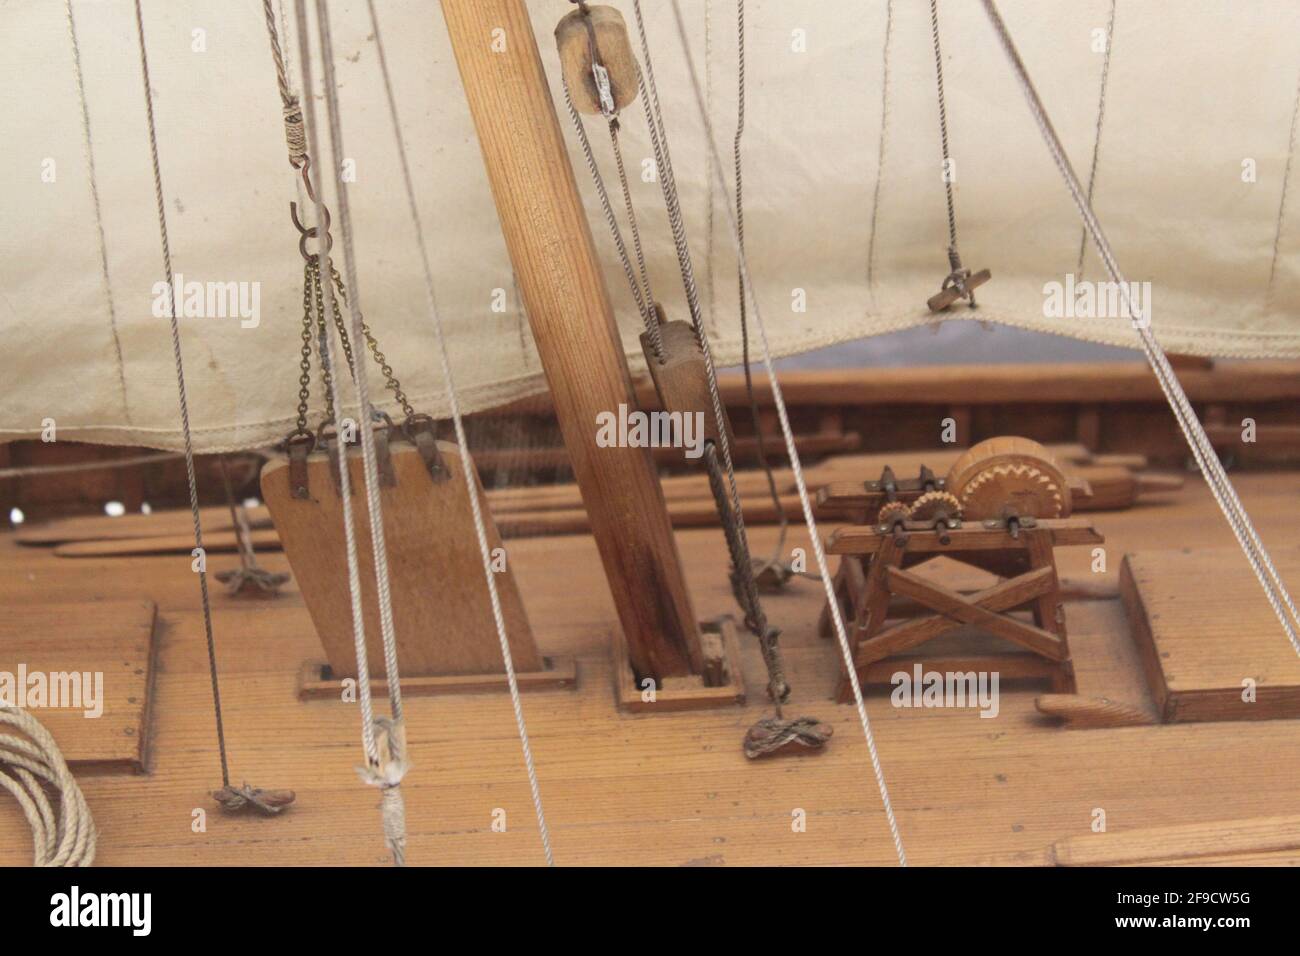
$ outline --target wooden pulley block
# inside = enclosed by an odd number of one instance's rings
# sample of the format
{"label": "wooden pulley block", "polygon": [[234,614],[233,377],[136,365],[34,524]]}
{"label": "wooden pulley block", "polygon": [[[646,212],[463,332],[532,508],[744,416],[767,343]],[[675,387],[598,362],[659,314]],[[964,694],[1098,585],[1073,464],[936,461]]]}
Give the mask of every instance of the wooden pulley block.
{"label": "wooden pulley block", "polygon": [[947,476],[945,487],[961,504],[964,518],[971,520],[999,519],[1012,515],[1037,518],[1068,517],[1072,507],[1069,480],[1049,451],[1036,441],[1016,436],[1000,436],[978,443],[962,454],[953,465]]}
{"label": "wooden pulley block", "polygon": [[[719,442],[719,429],[711,394],[704,354],[691,324],[684,321],[670,321],[659,324],[663,355],[656,355],[649,333],[642,332],[640,339],[650,373],[664,411],[684,416],[698,412],[702,413],[704,441]],[[723,424],[730,447],[735,447],[724,407]]]}
{"label": "wooden pulley block", "polygon": [[[610,6],[585,6],[571,12],[561,19],[555,31],[562,72],[575,108],[581,113],[611,115],[635,100],[639,87],[639,67],[634,55],[626,24],[620,11]],[[602,104],[601,91],[593,65],[593,47],[596,66],[603,71],[609,85],[608,100]]]}

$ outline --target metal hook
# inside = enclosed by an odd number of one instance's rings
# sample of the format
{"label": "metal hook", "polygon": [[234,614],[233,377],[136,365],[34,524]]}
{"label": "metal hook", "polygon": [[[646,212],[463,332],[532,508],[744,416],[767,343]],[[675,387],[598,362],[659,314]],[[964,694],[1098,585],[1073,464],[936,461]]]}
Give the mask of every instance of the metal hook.
{"label": "metal hook", "polygon": [[[299,218],[297,204],[294,200],[290,202],[291,218],[293,224],[300,234],[299,249],[304,259],[309,262],[316,258],[307,253],[306,244],[308,239],[320,238],[319,226],[315,225],[309,228],[305,227]],[[323,218],[325,248],[322,252],[327,256],[332,248],[332,237],[330,233],[331,218],[328,207],[321,206]]]}

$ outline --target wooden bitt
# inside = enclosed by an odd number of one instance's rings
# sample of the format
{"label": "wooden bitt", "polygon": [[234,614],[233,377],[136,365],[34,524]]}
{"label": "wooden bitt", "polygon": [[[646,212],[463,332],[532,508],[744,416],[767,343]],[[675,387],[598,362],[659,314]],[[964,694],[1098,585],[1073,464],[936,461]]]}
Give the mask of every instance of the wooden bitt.
{"label": "wooden bitt", "polygon": [[625,712],[638,714],[663,713],[716,708],[744,704],[746,699],[742,675],[739,644],[734,621],[728,616],[713,622],[702,622],[700,626],[709,655],[702,674],[662,679],[655,685],[653,701],[645,698],[646,688],[632,671],[623,640],[613,640],[613,666],[616,700],[619,708]]}
{"label": "wooden bitt", "polygon": [[[411,676],[403,674],[400,688],[404,697],[497,692],[509,689],[508,676],[504,672],[497,674]],[[543,668],[536,671],[516,671],[516,684],[521,692],[540,690],[576,689],[578,684],[576,660],[572,656],[553,657],[542,658]],[[318,661],[304,662],[299,678],[298,697],[302,700],[340,700],[342,691],[340,679],[333,674],[328,664]],[[381,677],[370,680],[371,696],[387,697],[389,682]]]}
{"label": "wooden bitt", "polygon": [[[444,17],[482,152],[493,196],[568,455],[611,588],[630,659],[638,673],[664,678],[699,674],[703,666],[698,626],[653,461],[646,448],[600,448],[596,441],[598,415],[638,407],[600,264],[549,89],[524,0],[442,0]],[[510,39],[503,52],[494,52],[491,41],[502,30]]]}
{"label": "wooden bitt", "polygon": [[560,20],[555,31],[562,72],[574,106],[580,113],[597,114],[603,113],[592,68],[592,44],[594,39],[597,58],[607,72],[615,111],[620,110],[635,100],[639,86],[639,68],[632,50],[625,21],[620,11],[610,6],[594,5],[588,7],[589,18],[576,8]]}
{"label": "wooden bitt", "polygon": [[[692,324],[683,321],[661,322],[658,328],[661,338],[662,356],[656,355],[648,332],[642,332],[640,339],[650,373],[663,409],[671,415],[703,415],[704,440],[718,443],[719,427],[708,385],[707,369],[704,355]],[[724,409],[722,425],[727,434],[729,449],[734,443]]]}
{"label": "wooden bitt", "polygon": [[[393,619],[404,676],[497,675],[504,667],[461,461],[462,451],[451,442],[437,442],[448,477],[435,483],[416,447],[395,442],[389,449],[395,484],[380,489],[390,574]],[[316,451],[307,458],[309,499],[297,499],[291,494],[288,461],[283,456],[268,463],[262,472],[261,489],[333,673],[341,678],[357,676],[341,500],[331,479],[329,455]],[[360,452],[350,448],[347,458],[355,494],[352,500],[370,672],[377,677],[385,676],[370,527]],[[542,671],[542,663],[509,564],[495,575],[515,667],[522,672]],[[489,514],[485,516],[490,549],[501,548],[501,540]]]}

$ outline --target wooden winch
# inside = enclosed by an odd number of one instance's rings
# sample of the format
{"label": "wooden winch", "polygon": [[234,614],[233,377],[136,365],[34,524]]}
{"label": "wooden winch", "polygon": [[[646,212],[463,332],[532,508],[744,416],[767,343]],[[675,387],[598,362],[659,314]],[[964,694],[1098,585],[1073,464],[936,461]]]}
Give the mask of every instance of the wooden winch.
{"label": "wooden winch", "polygon": [[[945,477],[907,488],[913,500],[905,501],[897,488],[882,489],[872,522],[838,529],[829,538],[827,552],[843,556],[834,584],[835,599],[848,626],[854,662],[862,685],[887,684],[898,667],[915,659],[906,652],[964,626],[1016,647],[1014,654],[986,650],[926,659],[936,670],[995,670],[1007,678],[1043,678],[1058,692],[1073,693],[1074,681],[1054,550],[1058,546],[1102,543],[1105,539],[1084,519],[1070,518],[1070,488],[1059,465],[1041,444],[1020,437],[999,437],[978,444],[959,457]],[[992,573],[1002,580],[973,594],[939,584],[935,577],[916,574],[915,567],[944,555]],[[841,702],[851,698],[847,675],[836,692]],[[831,635],[830,608],[823,611],[820,632]],[[1026,609],[1031,621],[1012,613]]]}

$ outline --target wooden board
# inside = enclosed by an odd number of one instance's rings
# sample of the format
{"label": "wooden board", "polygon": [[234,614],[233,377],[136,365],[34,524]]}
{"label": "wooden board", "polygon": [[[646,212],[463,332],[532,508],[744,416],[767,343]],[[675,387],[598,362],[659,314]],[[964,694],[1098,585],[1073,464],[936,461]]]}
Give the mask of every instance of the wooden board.
{"label": "wooden board", "polygon": [[[401,687],[404,697],[440,694],[467,694],[509,690],[508,676],[503,672],[498,674],[486,674],[431,676],[402,676]],[[520,692],[543,689],[575,688],[577,684],[577,665],[572,657],[548,658],[544,659],[544,670],[534,672],[516,672],[516,686]],[[343,696],[341,681],[330,673],[327,665],[319,661],[307,661],[303,666],[297,695],[304,700],[341,700]],[[388,681],[378,677],[370,681],[372,697],[388,697]]]}
{"label": "wooden board", "polygon": [[[390,446],[395,484],[380,490],[391,585],[393,623],[403,672],[412,676],[498,674],[504,667],[458,446],[447,442],[437,443],[450,477],[435,483],[415,447],[403,443]],[[356,677],[355,650],[341,499],[333,484],[328,456],[319,451],[308,458],[310,499],[294,499],[290,494],[288,460],[280,457],[269,462],[262,471],[262,491],[334,675]],[[355,493],[352,498],[370,672],[375,677],[386,676],[361,455],[350,452],[348,462]],[[544,670],[507,556],[506,567],[495,575],[515,668],[523,672]],[[486,514],[489,549],[500,549],[502,540]]]}
{"label": "wooden board", "polygon": [[[139,600],[7,605],[0,615],[0,672],[21,691],[20,667],[27,675],[40,675],[51,689],[56,682],[61,686],[59,703],[72,706],[35,706],[29,712],[50,732],[74,772],[142,772],[148,767],[151,735],[149,718],[153,683],[155,604]],[[72,687],[51,675],[66,675],[75,682],[77,696],[63,697]]]}
{"label": "wooden board", "polygon": [[1235,820],[1217,820],[1212,822],[1081,835],[1053,844],[1053,861],[1062,866],[1103,865],[1169,864],[1181,861],[1198,862],[1207,857],[1220,857],[1226,854],[1255,854],[1300,850],[1300,816],[1274,816]]}
{"label": "wooden board", "polygon": [[[1300,658],[1293,649],[1244,556],[1236,548],[1169,551],[1142,551],[1125,556],[1121,573],[1121,590],[1156,704],[1163,720],[1171,722],[1300,718]],[[1274,563],[1293,595],[1300,584],[1300,549],[1288,548],[1272,552]],[[1254,680],[1258,699],[1252,702],[1243,700],[1244,680]]]}

